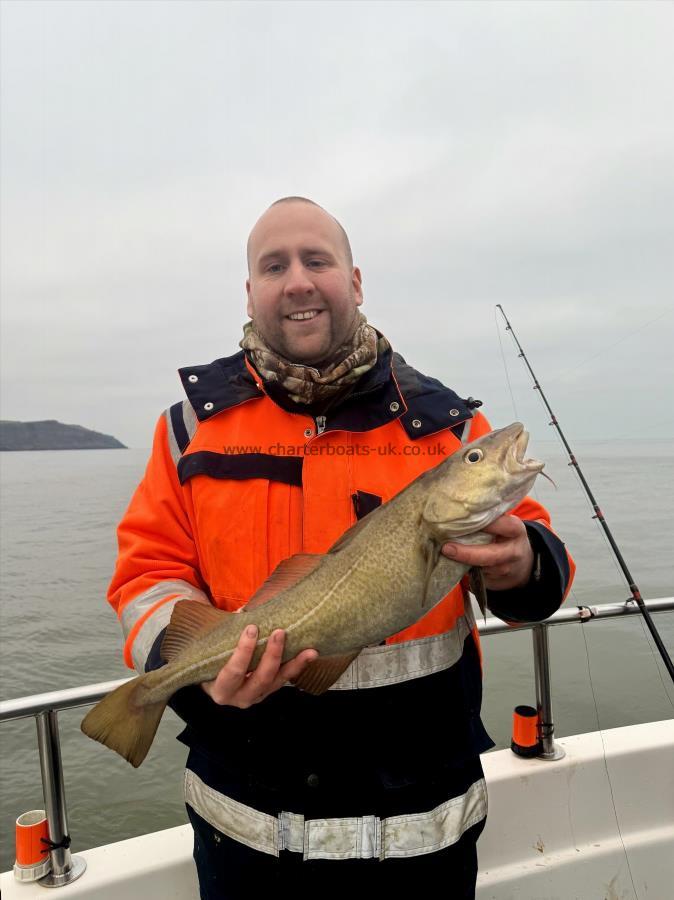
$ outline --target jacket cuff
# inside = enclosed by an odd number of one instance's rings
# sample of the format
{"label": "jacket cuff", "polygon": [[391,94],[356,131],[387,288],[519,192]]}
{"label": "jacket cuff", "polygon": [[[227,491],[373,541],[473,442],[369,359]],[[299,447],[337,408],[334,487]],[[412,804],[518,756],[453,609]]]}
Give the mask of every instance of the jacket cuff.
{"label": "jacket cuff", "polygon": [[559,609],[565,595],[570,576],[570,566],[564,543],[552,532],[541,523],[524,520],[528,538],[533,550],[535,559],[534,566],[529,582],[523,587],[500,591],[487,590],[487,605],[492,613],[503,620],[516,623],[525,623],[543,621]]}
{"label": "jacket cuff", "polygon": [[145,663],[145,671],[146,673],[163,667],[168,662],[161,657],[160,649],[167,627],[164,627],[158,634],[153,643]]}

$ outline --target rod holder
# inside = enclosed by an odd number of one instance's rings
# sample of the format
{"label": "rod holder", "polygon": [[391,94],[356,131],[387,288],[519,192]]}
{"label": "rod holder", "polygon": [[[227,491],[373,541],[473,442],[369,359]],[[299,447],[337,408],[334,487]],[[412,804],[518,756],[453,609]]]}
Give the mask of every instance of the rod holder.
{"label": "rod holder", "polygon": [[537,623],[532,630],[535,675],[538,719],[539,736],[542,748],[537,758],[549,761],[562,759],[565,755],[565,751],[554,740],[554,727],[551,697],[551,682],[548,627],[545,623]]}
{"label": "rod holder", "polygon": [[70,855],[66,804],[59,736],[57,712],[51,709],[43,711],[36,715],[37,733],[45,808],[49,829],[49,840],[53,846],[50,852],[52,871],[38,882],[42,887],[59,887],[67,885],[81,876],[86,868],[86,862],[83,857]]}

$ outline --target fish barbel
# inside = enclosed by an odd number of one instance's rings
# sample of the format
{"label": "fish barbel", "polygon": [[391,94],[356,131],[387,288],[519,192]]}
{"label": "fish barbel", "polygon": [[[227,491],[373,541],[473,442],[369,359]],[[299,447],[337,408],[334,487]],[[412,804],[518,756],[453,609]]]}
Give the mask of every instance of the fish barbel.
{"label": "fish barbel", "polygon": [[251,623],[258,627],[258,641],[250,669],[256,668],[272,631],[281,628],[286,632],[283,662],[305,649],[316,649],[320,656],[306,667],[294,684],[317,695],[332,685],[364,647],[374,645],[412,625],[441,600],[462,578],[470,567],[441,555],[443,542],[484,543],[492,539],[481,530],[522,501],[545,464],[524,457],[529,437],[521,423],[514,423],[466,445],[412,481],[402,492],[355,524],[323,555],[300,554],[282,562],[243,609],[235,614],[198,602],[186,600],[176,603],[161,649],[166,666],[129,681],[101,700],[85,717],[81,726],[84,733],[121,754],[136,768],[145,758],[169,698],[182,687],[212,680],[232,655],[243,629]]}

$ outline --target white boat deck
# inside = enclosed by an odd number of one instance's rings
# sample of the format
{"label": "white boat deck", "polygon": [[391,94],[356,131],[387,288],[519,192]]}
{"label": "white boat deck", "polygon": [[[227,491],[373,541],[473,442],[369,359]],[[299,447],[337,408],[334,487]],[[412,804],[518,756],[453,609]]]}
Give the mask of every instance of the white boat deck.
{"label": "white boat deck", "polygon": [[[489,753],[482,758],[489,788],[489,821],[478,846],[480,867],[477,900],[670,900],[674,900],[674,719],[559,739],[567,755],[558,762],[518,759],[508,750]],[[57,890],[67,897],[106,900],[197,900],[198,892],[191,852],[191,827],[186,825],[82,852],[72,848],[87,859],[87,871],[78,881]],[[11,873],[0,876],[3,900],[29,900],[46,897],[39,884],[18,884]]]}

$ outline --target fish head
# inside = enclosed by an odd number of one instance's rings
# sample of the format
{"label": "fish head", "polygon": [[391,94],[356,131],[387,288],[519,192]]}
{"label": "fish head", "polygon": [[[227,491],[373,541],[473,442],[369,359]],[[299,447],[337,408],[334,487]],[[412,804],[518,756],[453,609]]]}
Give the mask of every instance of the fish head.
{"label": "fish head", "polygon": [[494,520],[514,507],[526,496],[544,466],[543,462],[525,457],[529,436],[522,423],[514,423],[506,427],[492,432],[464,446],[436,468],[428,482],[429,495],[421,517],[435,540],[443,541],[480,531]]}

